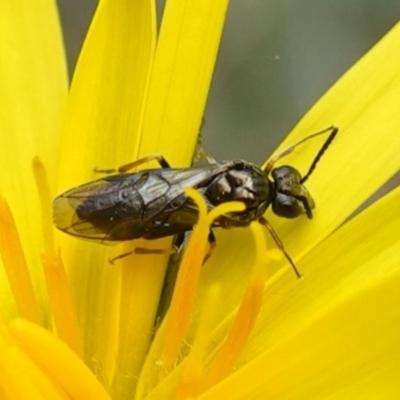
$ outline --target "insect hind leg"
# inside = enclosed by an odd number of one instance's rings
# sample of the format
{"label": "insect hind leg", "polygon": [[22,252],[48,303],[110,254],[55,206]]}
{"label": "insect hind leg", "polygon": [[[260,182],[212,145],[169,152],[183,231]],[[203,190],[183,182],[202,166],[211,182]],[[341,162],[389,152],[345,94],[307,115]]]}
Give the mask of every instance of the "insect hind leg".
{"label": "insect hind leg", "polygon": [[145,163],[152,161],[156,161],[160,164],[161,168],[170,168],[170,165],[165,158],[165,157],[159,154],[152,154],[147,156],[131,162],[123,165],[116,169],[101,169],[95,168],[94,172],[99,173],[111,174],[114,173],[125,173]]}
{"label": "insect hind leg", "polygon": [[[134,254],[147,255],[153,254],[160,255],[171,255],[178,254],[180,250],[184,244],[185,240],[185,234],[179,234],[176,239],[171,249],[163,249],[151,248],[137,247],[130,251],[109,259],[110,264],[114,264],[118,260],[130,256]],[[208,236],[209,248],[203,260],[203,266],[208,259],[209,259],[213,252],[216,246],[216,238],[214,233],[211,229]]]}
{"label": "insect hind leg", "polygon": [[203,266],[206,262],[211,256],[215,249],[216,245],[216,238],[214,232],[210,229],[209,235],[208,236],[209,248],[203,260]]}
{"label": "insect hind leg", "polygon": [[178,248],[177,246],[173,246],[172,248],[168,249],[162,249],[137,247],[130,251],[109,259],[109,263],[113,264],[118,260],[129,256],[134,254],[147,255],[153,254],[156,255],[171,255],[177,253],[179,249]]}

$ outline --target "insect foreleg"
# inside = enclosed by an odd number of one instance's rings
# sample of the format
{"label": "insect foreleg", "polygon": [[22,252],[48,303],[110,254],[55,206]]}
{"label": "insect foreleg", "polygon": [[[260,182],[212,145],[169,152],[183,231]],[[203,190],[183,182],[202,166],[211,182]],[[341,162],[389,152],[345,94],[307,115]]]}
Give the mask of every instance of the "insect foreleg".
{"label": "insect foreleg", "polygon": [[95,168],[94,172],[99,173],[111,174],[114,173],[124,173],[129,171],[137,167],[142,164],[152,161],[156,161],[160,164],[161,168],[170,168],[170,165],[162,155],[158,154],[152,154],[150,155],[142,158],[129,163],[119,167],[118,169],[101,169]]}
{"label": "insect foreleg", "polygon": [[267,220],[263,217],[262,217],[258,220],[260,224],[261,224],[267,228],[275,242],[286,258],[291,265],[295,273],[297,278],[302,278],[302,276],[291,258],[284,248],[283,244],[277,234]]}
{"label": "insect foreleg", "polygon": [[209,163],[207,164],[217,164],[217,161],[202,148],[199,148],[195,155],[194,160],[196,162],[201,160],[205,160]]}

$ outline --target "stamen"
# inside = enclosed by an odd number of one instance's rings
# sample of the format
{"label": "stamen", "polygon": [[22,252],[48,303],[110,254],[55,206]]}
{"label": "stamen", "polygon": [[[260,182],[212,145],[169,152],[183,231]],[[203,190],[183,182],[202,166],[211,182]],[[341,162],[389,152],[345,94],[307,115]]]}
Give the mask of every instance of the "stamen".
{"label": "stamen", "polygon": [[219,205],[215,208],[210,211],[207,215],[207,221],[209,225],[210,227],[212,223],[212,222],[220,216],[224,214],[238,212],[244,211],[246,208],[244,204],[241,202],[233,201],[223,204]]}
{"label": "stamen", "polygon": [[71,398],[80,399],[110,400],[109,396],[90,370],[68,346],[49,332],[35,324],[24,320],[15,320],[10,323],[9,328],[11,335],[18,341],[19,345],[40,368],[48,374],[50,378],[56,382]]}
{"label": "stamen", "polygon": [[203,197],[195,190],[190,188],[185,191],[196,203],[199,209],[199,218],[198,222],[194,228],[182,259],[169,311],[166,319],[164,344],[161,351],[161,358],[165,365],[166,369],[169,369],[177,358],[187,330],[190,322],[190,314],[192,309],[197,288],[203,259],[206,251],[208,235],[212,221],[220,215],[230,212],[241,211],[244,209],[244,205],[238,202],[234,202],[221,205],[214,209],[207,215],[207,207]]}
{"label": "stamen", "polygon": [[12,213],[5,199],[0,194],[0,251],[7,276],[17,307],[20,316],[28,320],[41,324],[41,318],[38,305],[34,294],[34,290],[18,232]]}
{"label": "stamen", "polygon": [[57,332],[58,337],[66,343],[79,357],[83,358],[83,348],[82,341],[70,292],[69,284],[61,258],[56,254],[43,254],[42,261],[51,310]]}
{"label": "stamen", "polygon": [[51,198],[46,171],[45,167],[37,155],[32,159],[32,168],[36,183],[41,207],[42,223],[44,245],[45,251],[49,253],[54,250],[54,242],[52,218],[50,210],[52,209],[51,204]]}
{"label": "stamen", "polygon": [[[200,273],[206,251],[210,226],[214,218],[226,213],[243,211],[245,207],[242,203],[232,202],[221,205],[217,207],[207,215],[207,207],[202,196],[195,189],[187,189],[187,193],[196,203],[199,209],[199,219],[191,234],[181,262],[170,307],[162,325],[158,331],[141,372],[136,393],[137,398],[145,397],[171,370],[173,366],[180,361],[178,357],[183,345],[189,324]],[[196,363],[194,362],[192,378],[196,381],[202,377],[196,371]],[[196,386],[198,382],[194,382],[188,386]]]}
{"label": "stamen", "polygon": [[187,246],[184,253],[178,274],[170,307],[166,318],[164,334],[164,342],[161,351],[161,358],[166,369],[170,368],[178,356],[182,344],[190,321],[190,314],[193,304],[202,264],[203,258],[206,251],[209,228],[206,217],[207,208],[204,199],[197,191],[188,189],[187,193],[196,203],[199,209],[199,219],[197,224],[194,228]]}
{"label": "stamen", "polygon": [[32,161],[32,167],[37,187],[41,208],[43,236],[45,253],[42,257],[42,261],[51,310],[52,314],[59,338],[69,345],[71,349],[75,351],[78,356],[83,357],[83,349],[82,341],[77,322],[68,281],[62,261],[60,257],[55,251],[53,230],[52,226],[51,207],[51,196],[45,167],[39,157],[35,156]]}
{"label": "stamen", "polygon": [[249,339],[260,311],[262,304],[266,275],[265,264],[263,261],[265,253],[265,241],[260,240],[263,236],[263,231],[258,224],[252,224],[251,227],[256,244],[257,254],[257,259],[255,263],[248,287],[240,305],[231,329],[226,338],[219,352],[212,362],[208,373],[202,388],[202,393],[226,377],[232,370],[245,347]]}
{"label": "stamen", "polygon": [[192,348],[190,353],[186,359],[181,374],[181,378],[177,387],[176,400],[184,400],[193,398],[197,398],[200,393],[200,389],[204,375],[204,360],[207,349],[207,345],[209,344],[210,334],[216,321],[216,311],[220,302],[220,287],[214,284],[207,292],[203,301],[204,307],[201,308]]}

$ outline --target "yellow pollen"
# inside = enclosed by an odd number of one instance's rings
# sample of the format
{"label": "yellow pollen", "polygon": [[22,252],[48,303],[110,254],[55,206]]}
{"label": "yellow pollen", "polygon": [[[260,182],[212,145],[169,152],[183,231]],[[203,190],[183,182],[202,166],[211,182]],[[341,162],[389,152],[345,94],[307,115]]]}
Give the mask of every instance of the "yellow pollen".
{"label": "yellow pollen", "polygon": [[68,346],[46,330],[33,323],[23,320],[15,320],[10,323],[9,328],[10,333],[16,340],[19,346],[40,369],[46,373],[52,381],[64,391],[71,399],[83,399],[110,400],[109,396],[90,370]]}
{"label": "yellow pollen", "polygon": [[26,319],[41,324],[41,319],[39,309],[34,293],[34,291],[30,275],[15,222],[10,209],[5,199],[0,194],[0,251],[7,276],[17,307],[19,315]]}

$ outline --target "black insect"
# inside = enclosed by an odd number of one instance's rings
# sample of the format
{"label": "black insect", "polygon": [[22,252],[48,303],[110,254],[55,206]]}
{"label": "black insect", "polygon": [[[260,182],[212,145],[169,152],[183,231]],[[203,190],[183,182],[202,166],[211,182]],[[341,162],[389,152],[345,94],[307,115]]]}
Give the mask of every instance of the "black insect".
{"label": "black insect", "polygon": [[[205,166],[191,168],[173,169],[161,155],[152,155],[123,166],[117,170],[118,174],[107,176],[72,189],[58,196],[53,202],[54,214],[54,222],[57,228],[79,238],[95,240],[101,243],[117,242],[140,238],[155,239],[183,233],[192,229],[198,218],[198,210],[196,204],[185,194],[184,189],[190,187],[197,189],[204,197],[209,209],[227,201],[239,201],[244,203],[246,207],[245,211],[225,214],[217,218],[213,223],[212,227],[230,228],[247,226],[253,221],[257,220],[267,228],[299,278],[300,274],[275,232],[263,216],[270,204],[274,213],[284,218],[295,218],[305,213],[311,220],[314,201],[303,184],[309,178],[319,160],[338,132],[338,128],[333,126],[320,132],[309,135],[272,158],[264,168],[241,160],[218,163],[213,160]],[[303,176],[292,166],[273,167],[277,160],[291,153],[297,146],[314,137],[330,131],[330,134],[313,161],[307,173]],[[127,173],[131,169],[151,160],[157,160],[162,168],[143,170],[139,172]],[[135,253],[165,253],[165,251],[136,248]],[[215,246],[215,238],[211,230],[210,235],[210,250]]]}

